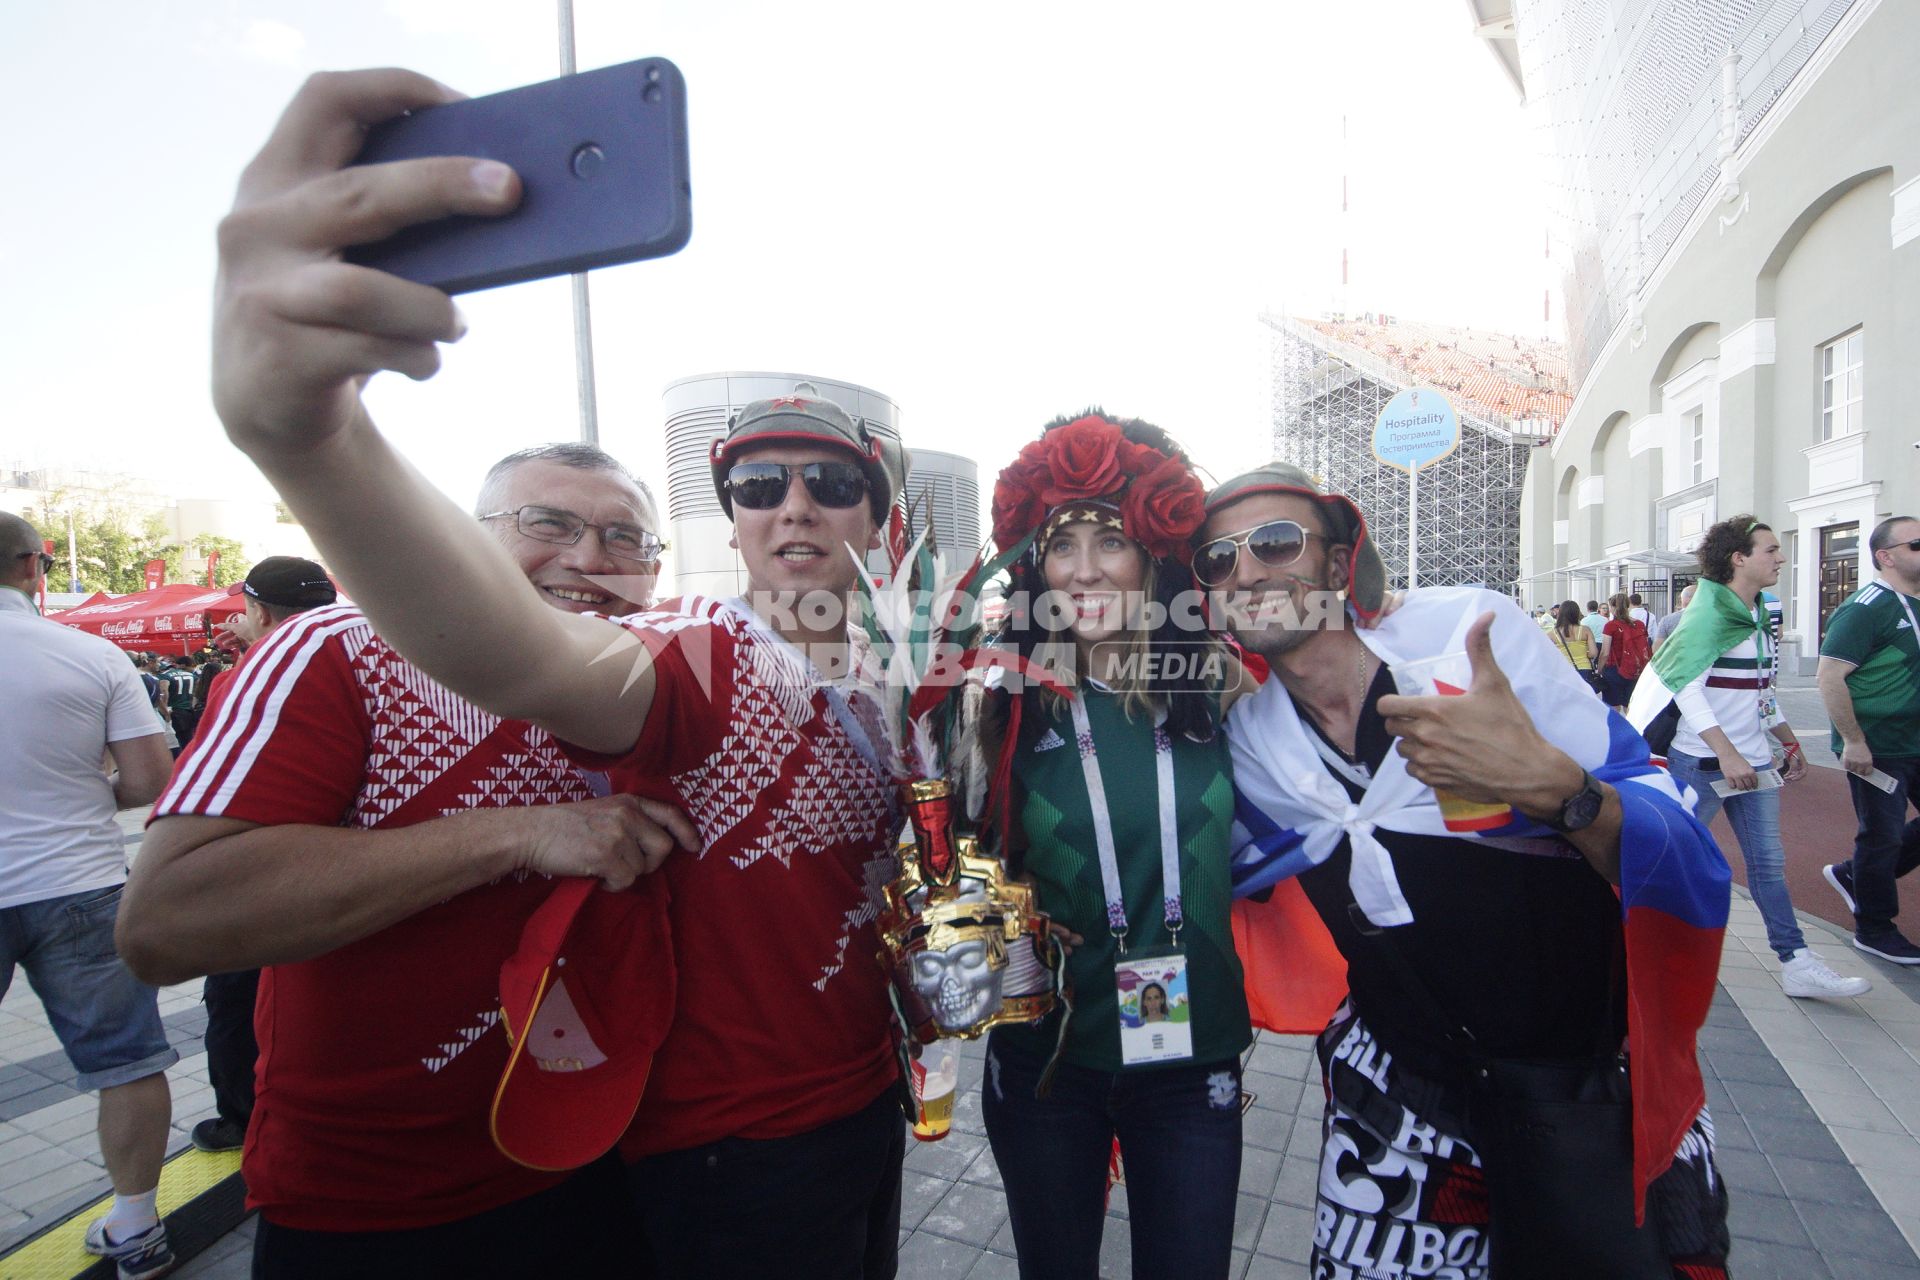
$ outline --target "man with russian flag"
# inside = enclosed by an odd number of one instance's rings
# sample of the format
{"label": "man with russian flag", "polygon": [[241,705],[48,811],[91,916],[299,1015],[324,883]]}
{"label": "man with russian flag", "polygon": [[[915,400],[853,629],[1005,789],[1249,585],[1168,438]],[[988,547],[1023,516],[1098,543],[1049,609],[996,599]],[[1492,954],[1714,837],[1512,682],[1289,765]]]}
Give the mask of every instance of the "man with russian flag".
{"label": "man with russian flag", "polygon": [[1730,895],[1727,863],[1637,734],[1597,701],[1540,630],[1508,598],[1477,588],[1415,589],[1370,630],[1345,625],[1381,614],[1386,569],[1356,505],[1289,465],[1274,462],[1225,482],[1210,494],[1193,568],[1239,639],[1273,674],[1228,716],[1237,794],[1236,892],[1271,902],[1244,912],[1238,932],[1255,1019],[1279,1031],[1308,1029],[1277,992],[1306,989],[1262,921],[1303,919],[1285,905],[1302,891],[1345,962],[1348,994],[1317,1041],[1327,1094],[1311,1274],[1331,1280],[1383,1275],[1723,1278],[1728,1243],[1725,1188],[1717,1174],[1694,1043],[1713,993]]}

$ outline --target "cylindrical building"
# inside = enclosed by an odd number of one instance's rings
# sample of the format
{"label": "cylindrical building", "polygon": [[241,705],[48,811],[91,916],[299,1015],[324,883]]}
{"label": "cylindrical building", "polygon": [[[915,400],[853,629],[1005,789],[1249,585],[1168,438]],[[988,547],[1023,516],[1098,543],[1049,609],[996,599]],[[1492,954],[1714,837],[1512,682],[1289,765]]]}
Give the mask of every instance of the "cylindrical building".
{"label": "cylindrical building", "polygon": [[712,443],[724,435],[729,417],[752,401],[794,394],[796,383],[811,383],[821,397],[832,401],[866,422],[872,432],[899,441],[899,410],[885,394],[855,384],[813,375],[771,372],[720,372],[682,378],[668,385],[663,394],[667,472],[667,503],[673,547],[676,593],[730,597],[746,590],[745,566],[730,544],[731,526],[714,491],[708,459]]}
{"label": "cylindrical building", "polygon": [[982,545],[978,465],[973,459],[950,453],[916,448],[912,450],[912,469],[904,489],[916,523],[925,519],[929,505],[936,544],[952,564],[967,564]]}

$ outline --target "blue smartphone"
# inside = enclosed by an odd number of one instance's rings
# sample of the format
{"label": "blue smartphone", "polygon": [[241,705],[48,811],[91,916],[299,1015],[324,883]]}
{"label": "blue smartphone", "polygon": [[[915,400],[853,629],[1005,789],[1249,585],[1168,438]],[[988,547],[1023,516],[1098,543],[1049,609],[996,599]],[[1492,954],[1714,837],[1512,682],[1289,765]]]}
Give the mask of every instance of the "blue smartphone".
{"label": "blue smartphone", "polygon": [[692,226],[684,79],[671,61],[649,58],[413,112],[373,127],[354,164],[376,164],[448,154],[500,160],[518,171],[524,195],[516,212],[501,218],[458,216],[412,226],[381,242],[350,248],[346,259],[456,294],[676,253],[687,243]]}

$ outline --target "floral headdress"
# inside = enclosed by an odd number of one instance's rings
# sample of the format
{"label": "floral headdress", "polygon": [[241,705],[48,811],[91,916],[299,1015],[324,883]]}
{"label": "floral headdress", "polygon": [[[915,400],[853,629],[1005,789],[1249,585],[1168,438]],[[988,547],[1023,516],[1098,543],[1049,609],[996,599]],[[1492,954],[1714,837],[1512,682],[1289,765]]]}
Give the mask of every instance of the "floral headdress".
{"label": "floral headdress", "polygon": [[997,479],[992,506],[994,542],[1006,549],[1035,534],[1036,554],[1054,528],[1080,519],[1117,527],[1156,558],[1188,563],[1191,556],[1191,537],[1205,519],[1205,491],[1185,457],[1128,439],[1121,424],[1094,411],[1050,431],[1026,446]]}

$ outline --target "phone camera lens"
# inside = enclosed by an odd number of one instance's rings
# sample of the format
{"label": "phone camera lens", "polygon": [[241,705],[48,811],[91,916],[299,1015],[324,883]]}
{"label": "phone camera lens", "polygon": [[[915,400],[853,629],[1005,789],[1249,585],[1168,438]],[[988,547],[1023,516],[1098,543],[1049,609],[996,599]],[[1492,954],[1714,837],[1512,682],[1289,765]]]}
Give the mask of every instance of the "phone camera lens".
{"label": "phone camera lens", "polygon": [[659,103],[664,98],[664,90],[657,84],[649,84],[643,91],[642,96],[644,101],[651,104]]}
{"label": "phone camera lens", "polygon": [[587,143],[579,147],[573,154],[571,161],[571,168],[576,177],[585,180],[595,177],[605,162],[605,153],[597,144]]}
{"label": "phone camera lens", "polygon": [[662,73],[658,67],[653,67],[648,69],[646,77],[649,83],[658,83],[662,78]]}

